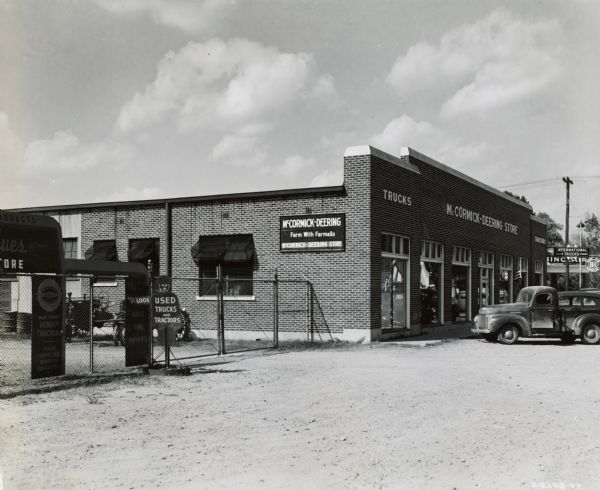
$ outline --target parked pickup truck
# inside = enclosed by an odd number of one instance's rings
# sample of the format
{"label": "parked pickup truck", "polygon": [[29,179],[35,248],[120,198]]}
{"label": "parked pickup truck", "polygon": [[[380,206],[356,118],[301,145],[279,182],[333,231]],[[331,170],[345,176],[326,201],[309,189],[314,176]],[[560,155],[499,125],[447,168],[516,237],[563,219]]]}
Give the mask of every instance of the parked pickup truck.
{"label": "parked pickup truck", "polygon": [[475,318],[475,325],[472,332],[480,335],[488,341],[498,341],[504,344],[514,344],[519,337],[549,337],[560,338],[566,342],[572,341],[579,336],[585,344],[600,344],[600,290],[590,290],[557,292],[554,288],[542,286],[525,287],[519,292],[515,303],[494,305],[480,308],[479,313]]}

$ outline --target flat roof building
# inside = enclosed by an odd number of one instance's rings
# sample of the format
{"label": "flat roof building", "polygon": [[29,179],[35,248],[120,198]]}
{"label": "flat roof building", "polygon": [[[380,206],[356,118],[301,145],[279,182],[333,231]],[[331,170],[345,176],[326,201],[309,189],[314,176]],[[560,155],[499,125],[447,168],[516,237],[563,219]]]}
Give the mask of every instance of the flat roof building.
{"label": "flat roof building", "polygon": [[[65,251],[70,257],[127,261],[153,262],[154,272],[189,279],[177,293],[191,298],[188,308],[193,323],[209,332],[216,327],[207,319],[213,318],[215,294],[211,284],[218,263],[227,279],[225,295],[230,319],[239,321],[239,330],[251,339],[261,322],[247,319],[262,316],[261,297],[265,292],[259,281],[273,279],[277,271],[279,279],[309,281],[331,334],[341,339],[370,341],[418,334],[424,326],[446,326],[454,322],[470,321],[482,305],[512,301],[519,287],[544,283],[546,256],[546,224],[534,215],[531,206],[407,147],[396,157],[370,146],[349,147],[344,154],[344,180],[341,186],[168,199],[27,208],[20,212],[42,212],[55,217],[62,226]],[[290,320],[279,329],[282,338],[305,337],[305,325]],[[122,288],[118,281],[97,281],[95,288]]]}

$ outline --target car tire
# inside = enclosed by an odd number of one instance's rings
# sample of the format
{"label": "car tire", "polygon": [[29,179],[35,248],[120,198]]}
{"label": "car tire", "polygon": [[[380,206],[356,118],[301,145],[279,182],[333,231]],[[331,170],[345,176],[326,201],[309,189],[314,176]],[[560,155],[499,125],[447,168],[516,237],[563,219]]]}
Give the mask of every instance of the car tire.
{"label": "car tire", "polygon": [[519,336],[519,332],[518,328],[514,325],[505,325],[499,330],[498,335],[498,341],[505,345],[512,345],[518,340]]}
{"label": "car tire", "polygon": [[582,340],[584,344],[592,345],[600,343],[600,326],[596,323],[589,323],[583,327],[581,335]]}

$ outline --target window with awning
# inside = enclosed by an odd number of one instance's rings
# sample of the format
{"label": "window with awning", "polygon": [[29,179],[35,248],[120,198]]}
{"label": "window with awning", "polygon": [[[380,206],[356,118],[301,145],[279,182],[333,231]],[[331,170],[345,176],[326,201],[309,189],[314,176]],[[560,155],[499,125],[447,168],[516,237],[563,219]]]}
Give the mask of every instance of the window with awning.
{"label": "window with awning", "polygon": [[86,250],[84,255],[86,260],[95,260],[114,261],[118,261],[116,244],[116,240],[97,240]]}
{"label": "window with awning", "polygon": [[253,260],[256,252],[252,235],[211,235],[209,236],[201,236],[191,249],[192,258],[199,268],[200,283],[199,290],[199,296],[211,296],[216,295],[216,289],[217,265],[221,267],[225,296],[253,296]]}
{"label": "window with awning", "polygon": [[199,266],[204,262],[233,263],[251,262],[255,253],[253,235],[212,235],[210,236],[201,236],[197,242],[192,247],[191,251],[194,262]]}
{"label": "window with awning", "polygon": [[[118,261],[116,242],[115,240],[97,240],[85,251],[84,256],[86,260],[99,261]],[[112,276],[95,276],[93,282],[96,285],[114,285],[117,277],[110,275]]]}
{"label": "window with awning", "polygon": [[129,242],[128,261],[130,262],[141,263],[148,268],[148,261],[150,260],[152,264],[152,271],[155,276],[159,275],[160,267],[160,261],[159,238],[146,238],[142,239],[131,239]]}

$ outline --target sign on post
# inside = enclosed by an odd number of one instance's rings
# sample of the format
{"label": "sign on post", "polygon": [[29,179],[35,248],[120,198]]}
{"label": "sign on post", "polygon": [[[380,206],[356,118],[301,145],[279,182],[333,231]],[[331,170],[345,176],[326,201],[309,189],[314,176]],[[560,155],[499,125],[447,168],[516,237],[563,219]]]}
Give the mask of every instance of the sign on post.
{"label": "sign on post", "polygon": [[32,301],[31,376],[34,379],[61,375],[65,374],[65,341],[63,331],[64,310],[63,312],[64,279],[50,276],[32,276]]}
{"label": "sign on post", "polygon": [[170,291],[156,292],[152,297],[152,318],[153,328],[156,332],[156,344],[167,346],[173,345],[176,341],[176,334],[182,323],[181,313],[177,296]]}
{"label": "sign on post", "polygon": [[126,294],[127,300],[126,307],[126,328],[125,345],[126,349],[125,358],[125,363],[127,367],[150,363],[150,351],[151,341],[150,320],[150,303],[149,288],[145,277],[129,277],[126,282]]}
{"label": "sign on post", "polygon": [[547,263],[567,263],[572,264],[585,263],[587,258],[589,257],[589,248],[583,247],[547,247]]}

